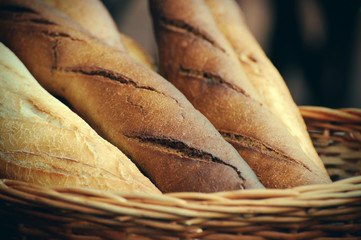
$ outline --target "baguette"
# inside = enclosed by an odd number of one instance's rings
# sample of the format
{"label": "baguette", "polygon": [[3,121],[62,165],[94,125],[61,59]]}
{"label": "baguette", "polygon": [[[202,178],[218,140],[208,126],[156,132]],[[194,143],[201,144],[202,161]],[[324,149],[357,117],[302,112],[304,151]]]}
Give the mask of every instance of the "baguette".
{"label": "baguette", "polygon": [[251,188],[264,188],[254,173],[233,147],[225,141],[209,120],[196,110],[176,88],[158,74],[133,60],[127,54],[114,50],[97,39],[88,34],[67,16],[39,1],[7,0],[0,3],[0,38],[24,63],[37,80],[49,91],[55,95],[65,98],[78,114],[84,119],[102,136],[123,151],[156,186],[163,192],[188,191],[210,192]]}
{"label": "baguette", "polygon": [[99,0],[42,0],[51,6],[54,7],[63,12],[80,25],[92,34],[102,40],[111,47],[116,50],[125,52],[139,63],[143,64],[153,70],[156,70],[153,58],[133,39],[119,32],[118,28],[111,15],[106,8],[103,3]]}
{"label": "baguette", "polygon": [[[231,45],[219,29],[210,9],[205,1],[199,0],[169,1],[165,0],[152,0],[150,6],[158,46],[159,66],[161,74],[178,88],[198,110],[204,114],[220,132],[224,138],[234,146],[255,172],[265,187],[272,188],[287,188],[302,185],[326,183],[331,183],[330,179],[326,172],[312,161],[303,151],[299,144],[275,114],[273,114],[265,103],[263,96],[258,93],[247,76],[234,50]],[[224,1],[219,1],[220,6]]]}
{"label": "baguette", "polygon": [[308,157],[312,160],[326,173],[327,172],[323,163],[316,151],[308,134],[306,125],[297,106],[294,101],[286,84],[279,72],[268,58],[248,27],[242,12],[237,3],[233,0],[218,1],[216,0],[206,0],[207,5],[211,11],[217,25],[222,33],[230,43],[238,58],[249,80],[259,95],[263,96],[264,102],[273,114],[280,119],[289,132],[294,137]]}
{"label": "baguette", "polygon": [[0,178],[6,178],[20,180],[45,186],[82,187],[103,190],[114,190],[126,192],[141,192],[159,194],[160,192],[147,178],[143,176],[133,163],[118,149],[100,137],[93,129],[67,107],[44,90],[15,55],[0,42],[0,133]]}

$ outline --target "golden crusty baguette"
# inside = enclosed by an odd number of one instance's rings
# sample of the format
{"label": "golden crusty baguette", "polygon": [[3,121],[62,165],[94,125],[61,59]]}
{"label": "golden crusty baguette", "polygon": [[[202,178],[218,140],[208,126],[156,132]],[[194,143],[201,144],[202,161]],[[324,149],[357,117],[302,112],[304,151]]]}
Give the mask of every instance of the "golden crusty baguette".
{"label": "golden crusty baguette", "polygon": [[130,192],[161,193],[147,178],[143,176],[133,163],[118,149],[103,139],[86,123],[66,106],[43,89],[21,62],[10,50],[0,43],[0,157],[0,178],[9,178],[46,186],[83,187],[102,190],[114,190]]}
{"label": "golden crusty baguette", "polygon": [[272,113],[281,120],[292,136],[294,136],[307,156],[317,164],[322,169],[326,172],[325,166],[316,151],[313,145],[309,135],[304,121],[297,106],[294,101],[281,75],[268,58],[263,50],[249,29],[247,25],[242,12],[237,3],[233,0],[226,0],[222,1],[212,0],[206,0],[207,5],[211,11],[217,25],[220,30],[224,35],[231,45],[237,56],[248,78],[256,90],[263,98],[264,102],[269,108]]}
{"label": "golden crusty baguette", "polygon": [[329,176],[306,155],[296,140],[289,132],[282,122],[272,113],[247,76],[234,50],[219,28],[206,2],[201,0],[186,0],[182,1],[154,0],[150,4],[158,47],[159,67],[163,76],[181,90],[194,106],[208,118],[224,137],[228,141],[238,150],[240,154],[248,163],[265,186],[271,188],[286,188],[300,185],[324,183],[331,182]]}
{"label": "golden crusty baguette", "polygon": [[125,47],[124,47],[117,29],[117,27],[109,12],[107,10],[101,1],[97,0],[42,0],[51,6],[56,8],[64,13],[87,30],[92,34],[105,42],[113,48],[121,51],[125,51]]}
{"label": "golden crusty baguette", "polygon": [[114,50],[88,34],[66,15],[40,1],[35,1],[5,0],[0,2],[0,40],[5,42],[17,55],[41,84],[49,91],[66,99],[73,108],[95,129],[106,139],[123,151],[162,192],[181,191],[194,191],[209,192],[250,188],[263,188],[254,173],[230,144],[226,142],[210,122],[190,104],[184,96],[172,85],[155,72],[136,62],[126,54]]}
{"label": "golden crusty baguette", "polygon": [[118,28],[111,15],[106,8],[103,3],[99,0],[42,0],[45,2],[63,12],[91,33],[105,42],[114,49],[126,52],[134,59],[138,62],[143,64],[153,70],[156,70],[153,58],[133,39],[119,32]]}

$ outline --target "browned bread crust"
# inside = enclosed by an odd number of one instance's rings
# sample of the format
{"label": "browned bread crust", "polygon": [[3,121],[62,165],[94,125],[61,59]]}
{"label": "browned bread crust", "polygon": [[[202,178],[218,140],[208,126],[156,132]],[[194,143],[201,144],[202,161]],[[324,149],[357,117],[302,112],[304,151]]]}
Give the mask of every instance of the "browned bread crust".
{"label": "browned bread crust", "polygon": [[102,40],[111,47],[116,50],[127,52],[126,53],[138,62],[143,64],[153,70],[156,70],[153,58],[132,38],[119,32],[116,24],[112,17],[104,5],[100,0],[42,0],[45,2],[63,12],[76,22],[79,24],[92,34]]}
{"label": "browned bread crust", "polygon": [[197,0],[174,1],[168,0],[155,0],[150,3],[158,46],[159,64],[160,70],[164,77],[170,81],[185,94],[192,104],[208,118],[224,137],[228,141],[235,147],[255,172],[264,185],[271,188],[286,188],[300,185],[322,183],[329,183],[330,179],[323,169],[317,166],[303,151],[299,144],[276,115],[270,111],[263,98],[257,91],[249,80],[234,50],[231,45],[219,29],[210,9],[205,1]]}
{"label": "browned bread crust", "polygon": [[117,50],[124,51],[126,50],[122,42],[116,25],[110,14],[100,0],[42,0],[51,6],[63,12],[70,17],[70,18],[83,27],[92,34],[102,40],[111,47]]}
{"label": "browned bread crust", "polygon": [[243,14],[236,1],[232,0],[206,0],[207,5],[211,11],[219,29],[224,35],[231,45],[237,56],[248,78],[256,90],[258,94],[262,96],[265,103],[273,114],[280,119],[290,133],[300,145],[306,155],[318,165],[322,169],[326,172],[325,166],[316,151],[313,145],[307,130],[306,125],[300,113],[299,109],[295,103],[281,75],[269,59],[251,32],[247,25]]}
{"label": "browned bread crust", "polygon": [[0,40],[13,50],[39,82],[53,94],[64,97],[76,111],[105,138],[123,151],[163,192],[180,191],[196,191],[209,192],[247,188],[259,188],[263,187],[249,167],[230,144],[225,141],[209,121],[194,108],[176,88],[156,73],[131,59],[128,55],[110,48],[86,33],[67,16],[39,1],[12,1],[0,1]]}
{"label": "browned bread crust", "polygon": [[147,178],[143,176],[134,164],[118,149],[103,139],[83,120],[68,108],[44,90],[15,55],[1,43],[0,44],[0,158],[0,178],[9,178],[47,186],[76,187],[82,187],[103,190],[114,190],[128,192],[161,193]]}

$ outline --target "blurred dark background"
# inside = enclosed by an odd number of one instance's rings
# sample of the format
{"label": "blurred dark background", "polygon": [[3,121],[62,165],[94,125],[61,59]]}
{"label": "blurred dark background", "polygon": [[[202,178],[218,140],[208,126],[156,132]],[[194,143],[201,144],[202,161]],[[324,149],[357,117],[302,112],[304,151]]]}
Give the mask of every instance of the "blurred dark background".
{"label": "blurred dark background", "polygon": [[[306,105],[323,106],[333,108],[341,108],[352,107],[361,108],[361,0],[238,0],[247,20],[249,27],[265,51],[268,56],[284,78],[296,103],[300,105]],[[152,24],[148,9],[148,0],[102,0],[111,13],[121,32],[133,38],[149,53],[156,59],[156,45],[154,40]]]}

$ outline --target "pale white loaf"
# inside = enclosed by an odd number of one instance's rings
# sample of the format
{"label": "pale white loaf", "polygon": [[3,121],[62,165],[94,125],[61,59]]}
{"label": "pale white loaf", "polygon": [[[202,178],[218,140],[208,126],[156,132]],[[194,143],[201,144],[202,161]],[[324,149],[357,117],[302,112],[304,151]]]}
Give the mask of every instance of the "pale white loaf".
{"label": "pale white loaf", "polygon": [[136,192],[159,193],[161,192],[153,185],[121,151],[102,138],[84,121],[62,103],[43,89],[14,54],[0,42],[0,173],[0,178],[14,179],[47,186],[62,186],[83,187],[104,190],[117,190],[127,192]]}

